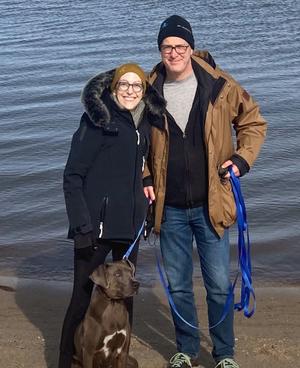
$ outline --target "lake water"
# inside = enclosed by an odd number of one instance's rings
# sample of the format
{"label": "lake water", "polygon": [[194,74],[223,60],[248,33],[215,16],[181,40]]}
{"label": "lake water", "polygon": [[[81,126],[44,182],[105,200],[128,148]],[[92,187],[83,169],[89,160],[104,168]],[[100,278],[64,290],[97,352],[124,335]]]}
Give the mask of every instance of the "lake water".
{"label": "lake water", "polygon": [[[167,16],[178,14],[187,18],[192,25],[197,49],[208,49],[219,65],[237,79],[260,104],[262,112],[268,123],[268,135],[260,156],[250,174],[241,180],[248,213],[253,250],[254,277],[265,282],[298,283],[300,279],[300,198],[299,194],[300,172],[300,123],[300,61],[299,2],[258,0],[238,1],[135,1],[66,1],[35,0],[31,1],[1,1],[0,46],[0,161],[1,179],[0,186],[1,200],[0,223],[0,275],[14,275],[31,278],[72,280],[72,243],[66,240],[67,222],[62,189],[62,175],[72,135],[78,125],[83,108],[80,102],[80,92],[87,80],[96,73],[113,68],[124,62],[135,61],[148,71],[159,61],[156,38],[160,24]],[[153,259],[153,250],[146,244],[141,245],[139,274],[146,283],[157,277]],[[236,237],[233,232],[233,244]]]}

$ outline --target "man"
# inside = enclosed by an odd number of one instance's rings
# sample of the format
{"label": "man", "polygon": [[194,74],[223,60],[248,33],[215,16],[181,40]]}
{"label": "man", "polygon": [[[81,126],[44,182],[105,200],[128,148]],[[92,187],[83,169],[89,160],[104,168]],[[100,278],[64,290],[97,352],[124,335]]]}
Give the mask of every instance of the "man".
{"label": "man", "polygon": [[[266,124],[259,112],[259,108],[246,91],[231,77],[217,67],[209,53],[194,51],[194,39],[190,23],[180,16],[174,15],[162,22],[158,36],[158,44],[162,61],[154,68],[149,77],[149,82],[163,94],[167,102],[167,110],[164,126],[152,127],[152,148],[149,165],[149,171],[144,180],[145,194],[155,202],[154,232],[160,233],[160,242],[163,260],[171,294],[177,309],[181,316],[191,324],[198,325],[197,313],[194,300],[193,287],[193,266],[192,251],[194,238],[197,246],[207,298],[209,325],[213,326],[220,321],[230,288],[229,267],[230,267],[228,229],[235,221],[235,205],[228,174],[225,169],[231,165],[236,176],[241,176],[248,172],[258,154],[266,132]],[[199,331],[186,324],[172,311],[178,352],[170,359],[169,367],[189,367],[199,365]],[[239,368],[234,358],[233,302],[225,319],[210,331],[213,346],[212,355],[216,362],[216,368]],[[236,149],[232,141],[232,126],[236,134]],[[153,180],[154,192],[151,185]]]}

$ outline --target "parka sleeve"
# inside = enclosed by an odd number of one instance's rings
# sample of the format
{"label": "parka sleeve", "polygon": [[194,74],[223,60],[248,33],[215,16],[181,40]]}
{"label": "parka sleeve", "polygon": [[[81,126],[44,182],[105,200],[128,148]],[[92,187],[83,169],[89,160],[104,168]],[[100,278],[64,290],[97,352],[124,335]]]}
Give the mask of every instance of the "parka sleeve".
{"label": "parka sleeve", "polygon": [[258,155],[266,134],[267,125],[265,120],[262,116],[258,105],[250,95],[240,86],[236,83],[234,87],[228,95],[230,105],[233,110],[232,115],[236,117],[232,121],[236,134],[237,143],[235,155],[239,156],[248,163],[249,167],[251,167]]}
{"label": "parka sleeve", "polygon": [[70,226],[68,238],[72,238],[79,233],[84,234],[93,231],[90,214],[84,197],[83,189],[85,178],[99,151],[101,146],[101,138],[100,129],[92,126],[86,114],[83,114],[78,130],[74,134],[72,140],[68,159],[64,170],[63,187],[67,213]]}

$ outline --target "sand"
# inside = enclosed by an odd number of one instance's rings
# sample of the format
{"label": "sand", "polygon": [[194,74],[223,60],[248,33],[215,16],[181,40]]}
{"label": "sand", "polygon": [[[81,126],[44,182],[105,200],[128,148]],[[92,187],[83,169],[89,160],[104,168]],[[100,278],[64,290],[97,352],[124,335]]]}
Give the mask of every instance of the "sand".
{"label": "sand", "polygon": [[[60,333],[62,323],[71,292],[71,283],[29,280],[0,276],[0,368],[56,368]],[[257,309],[255,315],[250,319],[246,319],[239,311],[235,315],[236,350],[236,359],[242,368],[261,368],[268,367],[277,368],[300,367],[300,287],[283,286],[277,287],[262,287],[256,287],[257,303]],[[169,311],[165,295],[161,285],[157,284],[149,288],[140,287],[140,292],[135,298],[134,326],[131,347],[131,354],[136,357],[141,368],[154,368],[166,367],[167,359],[177,350],[174,341],[174,334]],[[206,327],[202,333],[201,351],[202,367],[213,368],[214,364],[210,354],[211,345],[207,328],[207,321],[206,308],[204,302],[205,296],[204,291],[200,286],[196,291],[201,325]]]}

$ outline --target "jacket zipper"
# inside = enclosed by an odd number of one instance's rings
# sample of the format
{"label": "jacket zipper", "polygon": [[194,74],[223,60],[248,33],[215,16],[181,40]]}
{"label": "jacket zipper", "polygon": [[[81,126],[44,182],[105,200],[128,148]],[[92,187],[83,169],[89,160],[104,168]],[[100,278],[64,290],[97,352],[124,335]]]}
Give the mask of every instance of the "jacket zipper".
{"label": "jacket zipper", "polygon": [[136,128],[137,140],[137,145],[141,144],[140,143],[140,134],[138,130]]}
{"label": "jacket zipper", "polygon": [[101,238],[103,234],[104,228],[104,221],[105,217],[106,209],[108,202],[108,198],[109,197],[105,196],[102,201],[102,203],[100,213],[100,219],[99,230],[100,230],[99,234],[99,238]]}
{"label": "jacket zipper", "polygon": [[134,168],[134,173],[133,192],[133,223],[132,221],[133,227],[134,237],[136,236],[135,231],[135,219],[136,211],[135,192],[136,181],[137,167],[137,163],[138,153],[140,142],[140,134],[138,130],[136,129],[137,140],[136,147],[135,163]]}
{"label": "jacket zipper", "polygon": [[184,130],[183,136],[184,152],[186,167],[186,176],[187,194],[187,205],[191,205],[192,203],[191,187],[190,178],[190,173],[189,160],[188,153],[186,147],[186,140],[187,136],[185,131]]}

